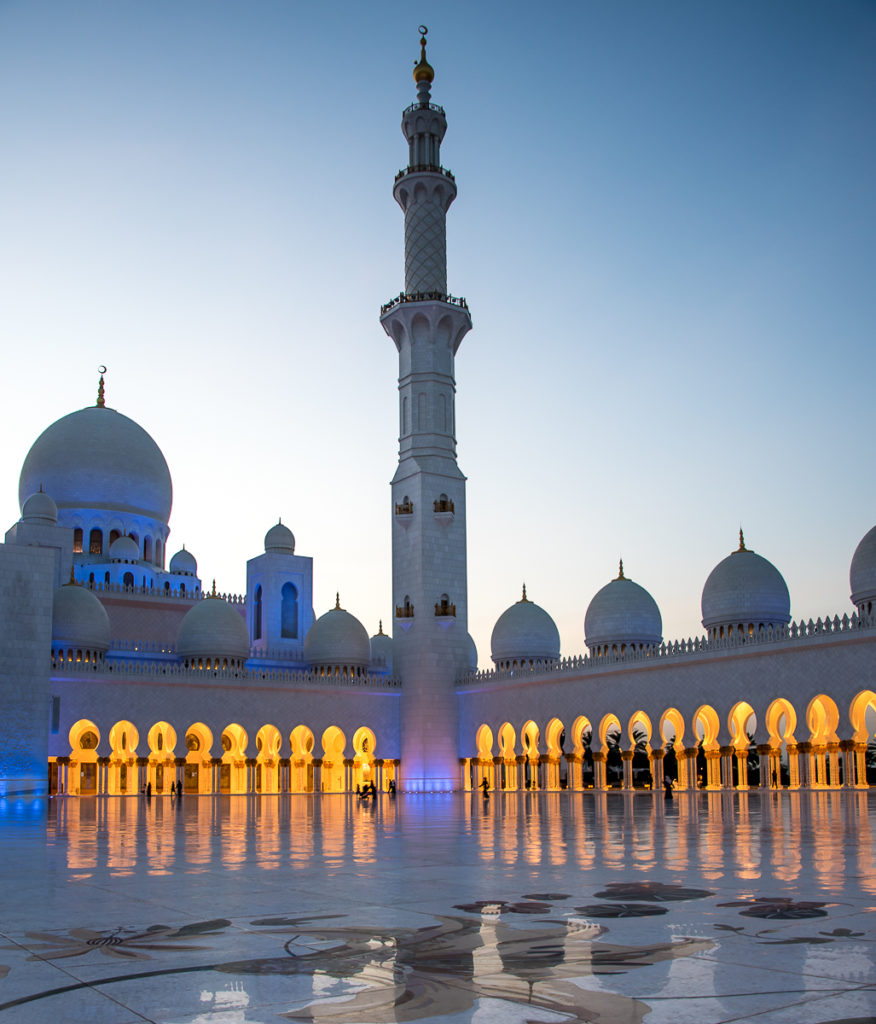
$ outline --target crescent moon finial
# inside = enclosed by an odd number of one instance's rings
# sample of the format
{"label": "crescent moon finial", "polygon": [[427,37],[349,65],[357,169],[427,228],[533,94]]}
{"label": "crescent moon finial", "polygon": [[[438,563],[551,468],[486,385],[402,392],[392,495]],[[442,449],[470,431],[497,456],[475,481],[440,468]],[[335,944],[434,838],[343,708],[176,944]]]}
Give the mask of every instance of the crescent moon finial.
{"label": "crescent moon finial", "polygon": [[104,375],[107,371],[106,365],[101,365],[97,368],[100,374],[98,389],[96,406],[99,408],[105,408],[105,392]]}

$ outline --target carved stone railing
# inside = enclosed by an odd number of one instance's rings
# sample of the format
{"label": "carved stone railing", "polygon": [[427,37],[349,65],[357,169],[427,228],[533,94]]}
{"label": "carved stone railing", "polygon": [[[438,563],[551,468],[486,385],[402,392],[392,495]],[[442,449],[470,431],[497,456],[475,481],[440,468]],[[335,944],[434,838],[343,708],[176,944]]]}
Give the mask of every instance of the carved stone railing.
{"label": "carved stone railing", "polygon": [[426,109],[440,114],[445,115],[444,108],[436,104],[429,102],[415,102],[403,111],[403,115],[417,111]]}
{"label": "carved stone railing", "polygon": [[461,688],[484,683],[515,679],[525,676],[572,675],[603,669],[608,666],[621,666],[683,658],[696,655],[722,654],[729,651],[749,649],[788,642],[805,642],[831,635],[849,635],[876,628],[876,615],[860,616],[855,613],[790,623],[786,626],[764,628],[750,635],[737,633],[728,637],[712,639],[704,637],[668,642],[655,647],[597,656],[581,655],[561,659],[551,664],[522,665],[517,667],[487,670],[466,674],[457,680],[456,686]]}
{"label": "carved stone railing", "polygon": [[415,164],[399,170],[395,177],[394,181],[397,182],[409,174],[426,172],[440,174],[448,178],[450,181],[455,182],[455,177],[451,171],[437,164]]}
{"label": "carved stone railing", "polygon": [[380,307],[380,312],[381,317],[397,306],[404,303],[430,301],[439,301],[468,310],[468,306],[465,297],[455,297],[449,294],[433,291],[425,292],[401,293]]}

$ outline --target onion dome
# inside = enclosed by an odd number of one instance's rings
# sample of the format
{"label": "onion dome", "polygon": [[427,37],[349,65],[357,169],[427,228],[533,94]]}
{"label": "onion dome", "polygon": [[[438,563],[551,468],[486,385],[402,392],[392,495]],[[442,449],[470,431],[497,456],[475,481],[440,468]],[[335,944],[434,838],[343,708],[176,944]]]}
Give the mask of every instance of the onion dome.
{"label": "onion dome", "polygon": [[305,662],[315,669],[332,670],[337,674],[342,670],[349,672],[366,670],[371,657],[371,646],[367,632],[358,619],[340,607],[338,594],[335,608],[318,618],[311,626],[305,638],[303,652]]}
{"label": "onion dome", "polygon": [[392,674],[393,666],[393,638],[383,633],[381,620],[378,633],[370,638],[370,667],[375,670]]}
{"label": "onion dome", "polygon": [[786,625],[790,620],[790,596],[785,580],[774,565],[745,546],[743,533],[740,528],[738,549],[720,562],[712,571],[706,581],[702,595],[702,622],[710,637],[722,637],[738,630],[750,634],[762,628]]}
{"label": "onion dome", "polygon": [[600,589],[592,599],[585,614],[585,642],[592,655],[602,655],[613,653],[623,653],[630,648],[641,650],[658,646],[662,640],[662,618],[658,607],[650,593],[637,583],[625,577],[621,559],[618,577]]}
{"label": "onion dome", "polygon": [[182,619],[177,633],[177,654],[190,667],[220,667],[239,667],[249,656],[250,641],[244,618],[233,606],[217,596],[214,581],[213,593],[190,609]]}
{"label": "onion dome", "polygon": [[474,640],[470,633],[466,633],[466,670],[473,673],[478,671],[478,654],[476,645]]}
{"label": "onion dome", "polygon": [[138,561],[140,557],[138,544],[131,536],[124,535],[119,537],[110,545],[109,552],[109,557],[111,561],[124,562],[134,562]]}
{"label": "onion dome", "polygon": [[556,626],[550,615],[538,605],[528,600],[524,583],[521,600],[509,607],[497,620],[491,635],[491,656],[497,668],[556,661],[560,655],[560,637]]}
{"label": "onion dome", "polygon": [[19,482],[19,498],[22,508],[25,500],[42,486],[54,499],[59,509],[93,509],[141,515],[167,524],[172,504],[172,483],[166,461],[156,443],[146,431],[131,419],[101,404],[79,410],[63,417],[47,428],[35,441],[24,461]]}
{"label": "onion dome", "polygon": [[53,599],[52,644],[53,652],[67,651],[69,661],[87,652],[104,655],[111,645],[111,629],[108,614],[98,598],[90,591],[72,581],[71,573],[71,582],[57,589]]}
{"label": "onion dome", "polygon": [[197,563],[195,557],[183,547],[181,550],[175,553],[170,560],[169,567],[169,572],[180,575],[197,576]]}
{"label": "onion dome", "polygon": [[46,525],[57,525],[58,509],[56,504],[51,497],[41,489],[24,500],[21,509],[21,517],[23,522]]}
{"label": "onion dome", "polygon": [[420,26],[421,37],[420,39],[421,51],[420,60],[415,66],[413,73],[414,81],[419,85],[420,82],[432,83],[435,75],[434,70],[428,62],[426,58],[426,38],[427,30],[425,26]]}
{"label": "onion dome", "polygon": [[870,615],[876,602],[876,526],[862,538],[855,551],[851,562],[850,573],[851,600],[857,606],[859,613]]}
{"label": "onion dome", "polygon": [[264,543],[265,552],[290,555],[294,555],[295,543],[295,539],[292,531],[279,520],[278,523],[269,529],[265,536]]}

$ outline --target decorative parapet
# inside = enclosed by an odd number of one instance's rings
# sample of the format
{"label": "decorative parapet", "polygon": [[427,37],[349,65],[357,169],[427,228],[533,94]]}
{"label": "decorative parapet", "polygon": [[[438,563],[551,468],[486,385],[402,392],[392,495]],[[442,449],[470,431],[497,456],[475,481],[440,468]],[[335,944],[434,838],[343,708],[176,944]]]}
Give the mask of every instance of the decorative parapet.
{"label": "decorative parapet", "polygon": [[397,182],[407,175],[414,173],[435,173],[440,174],[446,177],[451,181],[455,182],[455,177],[451,171],[439,165],[433,164],[415,164],[399,170],[395,177],[394,181]]}
{"label": "decorative parapet", "polygon": [[246,605],[246,595],[238,595],[227,593],[218,593],[214,595],[202,590],[188,589],[182,594],[178,589],[167,589],[163,587],[127,586],[109,583],[96,582],[83,584],[86,588],[96,593],[134,595],[139,598],[154,599],[158,601],[188,601],[194,603],[209,597],[218,597],[233,605]]}
{"label": "decorative parapet", "polygon": [[401,293],[380,307],[380,313],[381,317],[400,304],[412,302],[439,301],[468,311],[467,300],[463,297],[455,297],[449,294],[435,291],[427,291],[425,292]]}
{"label": "decorative parapet", "polygon": [[455,508],[453,500],[444,498],[445,499],[437,499],[433,502],[434,514],[449,513],[453,514],[455,512]]}
{"label": "decorative parapet", "polygon": [[876,614],[863,616],[854,613],[799,622],[780,627],[767,627],[751,635],[735,634],[725,638],[711,639],[703,637],[664,643],[657,647],[599,656],[583,655],[560,659],[556,662],[480,671],[464,675],[457,680],[456,686],[460,688],[514,679],[563,675],[575,675],[615,665],[625,666],[642,663],[680,659],[695,655],[724,654],[729,651],[766,647],[788,642],[806,642],[832,635],[846,635],[876,629]]}
{"label": "decorative parapet", "polygon": [[414,606],[412,602],[407,601],[402,605],[396,605],[396,618],[403,619],[410,619],[414,618]]}
{"label": "decorative parapet", "polygon": [[414,507],[413,503],[409,498],[400,503],[395,503],[395,515],[399,516],[402,515],[412,515]]}
{"label": "decorative parapet", "polygon": [[422,110],[427,109],[446,116],[444,108],[439,105],[429,102],[415,102],[403,111],[403,116],[407,114],[412,113],[418,110]]}
{"label": "decorative parapet", "polygon": [[269,667],[234,669],[193,669],[159,660],[120,660],[96,665],[73,662],[53,662],[52,668],[57,678],[87,677],[104,681],[171,683],[207,683],[260,686],[281,685],[291,687],[326,689],[336,688],[353,689],[398,690],[402,687],[400,680],[382,675],[318,675],[308,671],[300,671]]}
{"label": "decorative parapet", "polygon": [[441,601],[435,603],[435,617],[456,617],[456,605],[448,600],[442,599]]}

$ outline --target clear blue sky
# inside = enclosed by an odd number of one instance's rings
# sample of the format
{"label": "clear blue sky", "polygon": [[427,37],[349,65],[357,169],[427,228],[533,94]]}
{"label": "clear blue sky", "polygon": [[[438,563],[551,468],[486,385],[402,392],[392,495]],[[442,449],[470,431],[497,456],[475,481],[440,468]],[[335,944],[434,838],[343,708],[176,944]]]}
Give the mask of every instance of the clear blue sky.
{"label": "clear blue sky", "polygon": [[393,175],[407,161],[399,114],[412,99],[418,23],[428,24],[435,100],[446,108],[450,125],[442,153],[461,190],[449,218],[449,288],[470,301],[475,326],[457,356],[459,460],[468,477],[470,626],[486,665],[492,624],[527,582],[530,597],[555,616],[566,655],[583,652],[583,616],[591,596],[616,573],[617,557],[660,604],[667,639],[699,632],[701,586],[712,567],[736,546],[737,529],[786,575],[796,618],[848,610],[848,563],[857,541],[876,521],[873,445],[876,200],[876,6],[871,1],[476,3],[113,2],[0,1],[0,327],[5,375],[0,476],[4,527],[17,520],[17,472],[32,441],[53,419],[94,401],[98,363],[109,365],[107,403],[139,421],[164,449],[175,484],[170,551],[185,542],[222,591],[244,591],[246,559],[261,552],[264,532],[281,515],[315,563],[315,611],[327,611],[335,595],[373,631],[391,616],[388,486],[397,458],[396,352],[377,323],[379,304],[402,289],[402,216],[391,197]]}

